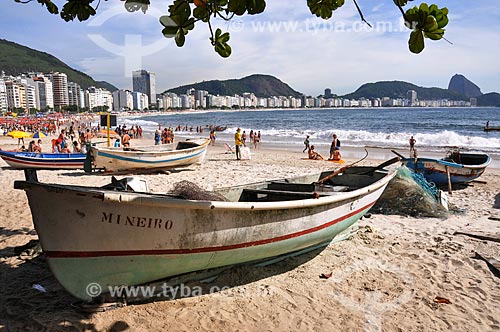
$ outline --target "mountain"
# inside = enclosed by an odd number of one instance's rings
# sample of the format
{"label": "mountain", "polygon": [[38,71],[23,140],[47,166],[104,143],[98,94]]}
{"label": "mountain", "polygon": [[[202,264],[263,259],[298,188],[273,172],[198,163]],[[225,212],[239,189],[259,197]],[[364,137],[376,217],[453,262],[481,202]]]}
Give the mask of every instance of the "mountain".
{"label": "mountain", "polygon": [[352,93],[342,97],[350,99],[371,98],[381,98],[385,97],[396,98],[406,98],[408,90],[413,90],[417,92],[418,99],[423,100],[435,100],[439,99],[458,100],[469,100],[465,96],[453,91],[436,87],[428,88],[418,86],[411,83],[400,81],[380,81],[382,82],[370,83],[365,84]]}
{"label": "mountain", "polygon": [[238,79],[204,81],[203,82],[186,85],[170,89],[166,91],[178,94],[185,94],[188,89],[204,90],[213,95],[241,95],[246,92],[253,93],[258,97],[283,96],[288,96],[299,97],[303,94],[294,90],[287,84],[273,76],[258,74]]}
{"label": "mountain", "polygon": [[119,90],[115,87],[107,82],[96,82],[88,75],[77,70],[73,69],[55,57],[47,53],[35,50],[19,44],[5,40],[0,39],[0,71],[4,71],[7,75],[11,75],[15,76],[23,73],[32,72],[41,72],[45,73],[54,72],[61,72],[67,74],[68,80],[76,83],[85,88],[93,86],[105,88],[111,91]]}
{"label": "mountain", "polygon": [[451,79],[449,83],[448,89],[457,93],[465,96],[468,98],[481,96],[482,93],[479,87],[464,76],[459,74],[455,74]]}
{"label": "mountain", "polygon": [[478,106],[487,106],[500,107],[500,94],[495,92],[491,93],[489,93],[481,95],[482,96],[477,97]]}

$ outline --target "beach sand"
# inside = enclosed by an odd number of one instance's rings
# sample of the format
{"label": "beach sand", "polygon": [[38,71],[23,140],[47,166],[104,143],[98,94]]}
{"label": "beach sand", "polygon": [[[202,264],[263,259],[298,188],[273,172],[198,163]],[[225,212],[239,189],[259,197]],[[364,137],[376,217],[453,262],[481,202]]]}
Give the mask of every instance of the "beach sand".
{"label": "beach sand", "polygon": [[[361,220],[359,232],[348,240],[332,244],[322,251],[313,252],[264,267],[242,266],[225,271],[215,280],[205,284],[194,282],[186,285],[194,289],[203,289],[203,294],[171,300],[149,301],[102,312],[86,313],[73,305],[77,300],[67,293],[53,277],[43,256],[33,258],[15,255],[14,248],[37,238],[24,191],[12,189],[14,180],[24,180],[23,171],[11,169],[0,160],[1,199],[0,204],[0,327],[6,331],[490,331],[500,330],[500,281],[482,260],[473,259],[475,252],[500,259],[500,244],[453,234],[457,231],[500,237],[500,169],[491,168],[477,181],[457,190],[449,197],[450,203],[463,210],[444,219],[374,214]],[[219,144],[209,148],[205,163],[166,174],[140,175],[148,180],[153,191],[165,192],[182,179],[191,181],[206,189],[317,172],[337,166],[331,162],[302,160],[306,153],[265,149],[252,150],[251,160],[237,161]],[[81,171],[38,171],[40,181],[67,184],[103,185],[110,182],[110,175],[86,175]],[[0,138],[0,147],[9,149],[16,146],[17,140]],[[365,152],[361,150],[346,161],[348,163],[363,156]],[[449,304],[435,302],[436,297],[448,298]],[[46,292],[33,289],[34,284],[42,285]],[[330,279],[321,279],[320,274],[330,274]],[[373,164],[380,161],[370,160],[362,163]]]}

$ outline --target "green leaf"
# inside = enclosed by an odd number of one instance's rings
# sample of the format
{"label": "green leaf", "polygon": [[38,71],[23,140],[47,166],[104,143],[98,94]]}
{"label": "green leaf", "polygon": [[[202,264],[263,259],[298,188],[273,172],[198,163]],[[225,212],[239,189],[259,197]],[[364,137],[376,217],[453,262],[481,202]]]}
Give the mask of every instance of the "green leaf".
{"label": "green leaf", "polygon": [[425,22],[423,29],[425,31],[432,31],[438,29],[438,25],[436,19],[432,16],[428,16]]}
{"label": "green leaf", "polygon": [[397,5],[401,6],[405,6],[407,4],[408,0],[394,0],[394,3]]}
{"label": "green leaf", "polygon": [[252,15],[261,13],[265,10],[266,6],[266,4],[265,0],[247,0],[246,3],[246,7],[249,14]]}
{"label": "green leaf", "polygon": [[307,4],[312,14],[313,14],[324,19],[328,19],[332,17],[333,11],[344,5],[345,0],[307,0]]}
{"label": "green leaf", "polygon": [[243,15],[246,11],[247,7],[246,0],[229,0],[227,8],[227,10],[234,13],[239,16]]}
{"label": "green leaf", "polygon": [[439,40],[443,38],[444,34],[444,29],[438,29],[431,32],[424,32],[424,36],[431,39],[432,40]]}
{"label": "green leaf", "polygon": [[150,0],[126,0],[124,4],[125,7],[128,12],[135,12],[140,10],[144,13],[146,13],[150,5]]}
{"label": "green leaf", "polygon": [[215,45],[215,51],[221,56],[225,58],[229,57],[231,54],[232,50],[230,46],[226,43],[224,44],[219,44]]}
{"label": "green leaf", "polygon": [[204,7],[196,7],[193,11],[193,16],[197,19],[207,22],[209,17],[209,13],[207,7],[203,6]]}
{"label": "green leaf", "polygon": [[175,36],[175,40],[176,44],[178,47],[182,47],[184,45],[185,41],[185,34],[183,30],[184,29],[178,29],[176,34]]}
{"label": "green leaf", "polygon": [[411,32],[409,40],[409,48],[412,53],[414,53],[418,54],[422,52],[425,46],[424,43],[424,38],[423,34],[421,30],[415,30]]}

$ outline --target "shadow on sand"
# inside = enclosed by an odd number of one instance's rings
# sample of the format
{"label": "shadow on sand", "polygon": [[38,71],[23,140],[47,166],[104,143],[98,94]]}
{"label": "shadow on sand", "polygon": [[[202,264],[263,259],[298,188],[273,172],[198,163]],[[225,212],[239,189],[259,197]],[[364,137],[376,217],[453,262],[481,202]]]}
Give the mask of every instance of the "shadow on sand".
{"label": "shadow on sand", "polygon": [[495,196],[495,200],[494,203],[493,208],[498,209],[500,209],[500,193]]}
{"label": "shadow on sand", "polygon": [[[89,308],[99,311],[106,306],[81,306],[82,302],[65,291],[52,274],[43,255],[33,258],[23,258],[14,254],[14,248],[10,247],[1,250],[0,273],[2,280],[0,306],[0,326],[6,327],[2,331],[98,331],[97,327],[89,321],[93,314]],[[300,255],[284,259],[271,265],[259,266],[248,264],[221,269],[215,276],[201,283],[198,278],[181,284],[192,289],[196,287],[197,291],[190,294],[180,294],[173,296],[129,299],[128,304],[141,305],[159,301],[167,301],[177,298],[189,296],[198,296],[228,289],[287,272],[312,259],[322,251],[324,247]],[[125,319],[110,324],[105,331],[129,331],[129,326]],[[153,285],[158,285],[162,282],[173,287],[179,286],[177,282],[182,281],[183,276],[157,282]],[[41,285],[47,292],[35,289],[33,285]],[[116,301],[124,302],[122,298]],[[118,308],[113,310],[123,310]]]}

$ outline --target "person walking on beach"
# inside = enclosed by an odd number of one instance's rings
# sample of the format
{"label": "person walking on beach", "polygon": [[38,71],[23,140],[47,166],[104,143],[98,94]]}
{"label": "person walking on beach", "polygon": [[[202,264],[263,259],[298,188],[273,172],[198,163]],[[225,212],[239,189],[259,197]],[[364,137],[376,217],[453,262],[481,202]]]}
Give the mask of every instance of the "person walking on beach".
{"label": "person walking on beach", "polygon": [[329,160],[339,160],[341,159],[340,150],[340,140],[338,139],[336,134],[332,134],[332,139],[333,137],[330,149],[330,153]]}
{"label": "person walking on beach", "polygon": [[254,148],[257,149],[259,145],[261,138],[261,134],[259,130],[258,133],[254,133],[254,139],[253,144],[254,142]]}
{"label": "person walking on beach", "polygon": [[237,128],[234,138],[235,141],[236,157],[237,160],[241,160],[241,148],[243,144],[241,134],[241,129],[239,128]]}
{"label": "person walking on beach", "polygon": [[414,136],[411,136],[410,140],[409,138],[410,152],[410,157],[414,157],[416,153],[415,149],[415,145],[416,141],[414,138]]}
{"label": "person walking on beach", "polygon": [[216,141],[216,134],[214,130],[213,129],[210,133],[210,135],[211,145],[214,146]]}
{"label": "person walking on beach", "polygon": [[304,142],[305,147],[303,151],[303,153],[308,150],[309,150],[310,146],[310,142],[309,140],[310,136],[308,134]]}
{"label": "person walking on beach", "polygon": [[245,129],[242,134],[242,138],[243,146],[246,147],[246,139],[247,137]]}

